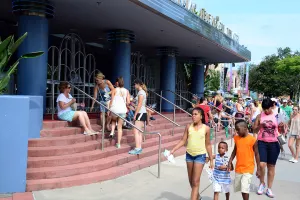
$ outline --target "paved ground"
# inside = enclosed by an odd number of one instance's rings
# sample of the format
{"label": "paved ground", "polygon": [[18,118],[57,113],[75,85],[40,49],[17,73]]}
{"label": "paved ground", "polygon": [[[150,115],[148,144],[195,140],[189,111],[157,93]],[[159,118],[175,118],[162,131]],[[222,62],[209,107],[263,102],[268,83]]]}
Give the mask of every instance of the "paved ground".
{"label": "paved ground", "polygon": [[[62,189],[34,192],[35,200],[109,200],[189,200],[190,189],[187,178],[186,165],[183,156],[176,158],[176,165],[166,162],[162,163],[161,179],[156,179],[157,171],[157,166],[153,166],[120,178],[113,180],[100,183],[77,187]],[[286,199],[300,199],[300,172],[299,174],[300,164],[294,164],[290,163],[285,160],[279,160],[277,167],[275,181],[273,189],[277,199],[281,200]],[[203,173],[201,180],[201,187],[200,191],[204,200],[212,200],[213,194],[212,187],[208,180],[206,173]],[[240,193],[231,192],[231,200],[240,200],[241,198]],[[269,199],[264,195],[258,197],[255,193],[251,193],[250,199]],[[252,189],[256,189],[255,184],[259,181],[254,177]],[[221,193],[221,200],[225,199]],[[288,154],[286,159],[290,158]]]}

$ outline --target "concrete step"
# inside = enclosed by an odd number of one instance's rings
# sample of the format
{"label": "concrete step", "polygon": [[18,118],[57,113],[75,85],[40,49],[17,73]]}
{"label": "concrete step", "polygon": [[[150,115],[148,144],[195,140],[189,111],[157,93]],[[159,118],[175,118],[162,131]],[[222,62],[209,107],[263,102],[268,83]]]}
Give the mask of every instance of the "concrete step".
{"label": "concrete step", "polygon": [[[28,169],[33,168],[47,167],[51,167],[67,165],[74,164],[91,161],[112,156],[123,153],[128,152],[134,144],[128,145],[123,143],[121,149],[117,149],[113,146],[110,146],[104,149],[104,151],[96,150],[87,151],[79,153],[55,156],[35,157],[29,157],[28,160]],[[175,136],[167,135],[162,137],[162,143],[171,142],[175,140],[178,140],[183,136],[180,134],[173,135]],[[143,148],[147,148],[156,145],[158,145],[158,141],[159,140],[157,138],[149,139],[143,143]]]}
{"label": "concrete step", "polygon": [[[28,180],[26,190],[28,191],[32,191],[49,189],[62,188],[82,185],[94,183],[112,179],[129,174],[135,171],[148,167],[152,165],[157,164],[158,159],[158,155],[151,155],[153,156],[146,157],[121,165],[112,167],[108,169],[100,171],[93,172],[77,175],[66,177],[55,178],[47,179],[32,180]],[[182,148],[175,153],[176,157],[177,156],[185,154],[185,148]],[[162,161],[166,160],[162,155]]]}
{"label": "concrete step", "polygon": [[[46,179],[65,177],[73,176],[76,175],[89,173],[103,170],[117,166],[122,165],[129,162],[147,157],[157,154],[158,150],[158,145],[148,147],[143,149],[143,153],[140,155],[132,155],[128,154],[128,151],[123,153],[92,161],[69,165],[52,167],[40,168],[31,168],[27,169],[27,180]],[[162,143],[162,150],[166,148],[171,149],[177,144],[180,137],[173,136],[173,142]],[[131,147],[126,145],[126,150],[129,150]]]}

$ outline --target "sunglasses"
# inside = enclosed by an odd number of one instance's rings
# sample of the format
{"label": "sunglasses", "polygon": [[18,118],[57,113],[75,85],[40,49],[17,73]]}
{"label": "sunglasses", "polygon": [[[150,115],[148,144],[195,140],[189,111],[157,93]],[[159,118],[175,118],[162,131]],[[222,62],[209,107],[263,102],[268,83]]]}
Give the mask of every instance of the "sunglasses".
{"label": "sunglasses", "polygon": [[69,87],[68,85],[67,89],[71,89],[70,85]]}

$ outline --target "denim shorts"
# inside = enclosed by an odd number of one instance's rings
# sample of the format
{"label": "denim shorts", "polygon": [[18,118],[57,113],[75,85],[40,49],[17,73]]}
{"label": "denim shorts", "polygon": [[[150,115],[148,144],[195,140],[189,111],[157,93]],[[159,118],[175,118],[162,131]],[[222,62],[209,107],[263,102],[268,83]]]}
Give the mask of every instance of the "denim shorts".
{"label": "denim shorts", "polygon": [[190,155],[187,151],[186,154],[186,162],[190,162],[202,164],[205,164],[206,158],[206,154],[202,154],[195,156]]}
{"label": "denim shorts", "polygon": [[277,160],[280,153],[280,146],[278,142],[270,142],[258,141],[258,149],[260,158],[260,162],[264,162],[271,165],[276,165]]}

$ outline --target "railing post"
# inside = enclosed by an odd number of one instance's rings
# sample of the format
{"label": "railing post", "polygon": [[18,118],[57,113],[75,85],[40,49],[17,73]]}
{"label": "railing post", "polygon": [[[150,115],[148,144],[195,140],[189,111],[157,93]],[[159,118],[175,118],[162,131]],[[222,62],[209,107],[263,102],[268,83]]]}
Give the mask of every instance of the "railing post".
{"label": "railing post", "polygon": [[102,139],[101,143],[102,141],[101,148],[103,152],[104,150],[104,141],[105,127],[105,112],[102,112]]}
{"label": "railing post", "polygon": [[[175,113],[176,109],[175,111],[175,106],[173,106],[173,120],[175,123],[176,118],[175,120]],[[172,136],[174,136],[174,132],[175,126],[173,123]]]}
{"label": "railing post", "polygon": [[159,142],[158,157],[158,178],[160,178],[160,174],[161,160],[161,135],[162,134],[158,133],[159,138]]}
{"label": "railing post", "polygon": [[[162,98],[160,98],[160,114],[162,111]],[[160,95],[162,96],[163,91],[161,91]]]}

